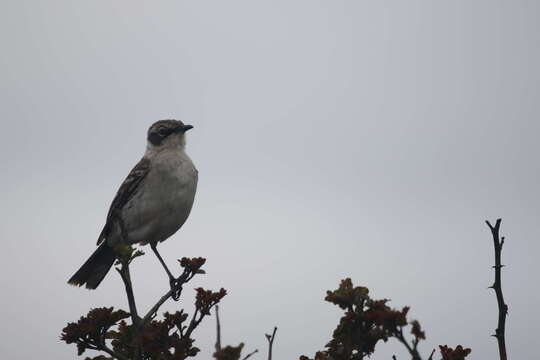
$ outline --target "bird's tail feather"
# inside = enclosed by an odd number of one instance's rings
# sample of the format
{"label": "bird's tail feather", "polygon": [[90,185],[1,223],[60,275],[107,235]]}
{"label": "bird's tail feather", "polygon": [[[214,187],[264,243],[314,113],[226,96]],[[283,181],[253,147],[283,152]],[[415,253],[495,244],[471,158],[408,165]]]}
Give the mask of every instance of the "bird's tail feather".
{"label": "bird's tail feather", "polygon": [[69,284],[77,286],[81,286],[86,284],[86,288],[91,289],[96,289],[107,274],[112,266],[116,258],[116,252],[104,242],[100,245],[81,267],[68,281]]}

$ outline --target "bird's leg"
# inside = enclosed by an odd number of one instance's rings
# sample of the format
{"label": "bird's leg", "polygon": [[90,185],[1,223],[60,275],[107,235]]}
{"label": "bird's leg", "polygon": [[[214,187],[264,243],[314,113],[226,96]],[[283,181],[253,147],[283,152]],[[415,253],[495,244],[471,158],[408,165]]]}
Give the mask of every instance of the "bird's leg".
{"label": "bird's leg", "polygon": [[172,296],[173,300],[177,301],[179,298],[181,289],[177,289],[177,281],[168,268],[163,259],[159,253],[157,249],[157,243],[151,243],[151,248],[159,260],[161,264],[165,270],[169,278],[170,288],[171,286]]}
{"label": "bird's leg", "polygon": [[159,253],[157,249],[157,244],[155,243],[151,243],[151,248],[159,260],[161,264],[165,270],[170,280],[174,279],[174,277],[168,268],[163,259]]}

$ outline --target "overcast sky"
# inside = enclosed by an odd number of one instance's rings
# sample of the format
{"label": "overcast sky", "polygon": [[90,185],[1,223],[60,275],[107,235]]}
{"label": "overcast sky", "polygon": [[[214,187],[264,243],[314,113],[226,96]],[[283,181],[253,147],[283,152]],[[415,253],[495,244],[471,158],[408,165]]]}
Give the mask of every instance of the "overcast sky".
{"label": "overcast sky", "polygon": [[[485,219],[503,218],[502,230],[505,236],[503,287],[510,310],[507,322],[507,346],[511,358],[532,359],[539,356],[535,346],[540,328],[539,242],[540,178],[539,162],[540,3],[536,1],[313,1],[39,1],[3,0],[0,5],[0,109],[3,139],[0,143],[2,199],[2,227],[0,358],[5,359],[75,359],[76,349],[59,341],[60,329],[95,306],[128,307],[119,275],[112,271],[96,292],[68,286],[65,282],[93,250],[110,202],[122,180],[144,152],[146,130],[153,121],[174,117],[196,126],[188,135],[188,151],[199,170],[199,187],[191,217],[180,231],[160,247],[168,264],[183,256],[206,256],[208,272],[188,285],[184,302],[167,304],[163,310],[192,309],[192,287],[227,288],[229,292],[221,307],[224,344],[246,343],[246,350],[267,350],[264,334],[278,325],[274,359],[296,359],[301,354],[311,355],[328,341],[341,313],[323,300],[326,289],[334,289],[344,276],[370,288],[374,298],[391,298],[393,307],[412,306],[411,317],[421,321],[429,339],[420,347],[426,357],[437,344],[471,346],[473,359],[496,359],[496,300],[491,290],[493,249]],[[169,287],[161,267],[151,252],[133,264],[134,287],[141,311],[150,307]],[[215,340],[214,319],[208,319],[195,333],[202,359],[210,358]],[[380,345],[373,359],[408,358],[393,342]]]}

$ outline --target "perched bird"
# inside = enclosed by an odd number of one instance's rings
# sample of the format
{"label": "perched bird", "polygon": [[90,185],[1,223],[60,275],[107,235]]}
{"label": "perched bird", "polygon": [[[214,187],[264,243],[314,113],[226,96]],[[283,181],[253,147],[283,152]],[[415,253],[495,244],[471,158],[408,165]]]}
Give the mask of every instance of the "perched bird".
{"label": "perched bird", "polygon": [[165,240],[175,233],[187,220],[193,205],[198,179],[198,172],[185,150],[185,133],[194,127],[177,120],[160,120],[151,125],[147,134],[147,146],[144,156],[132,170],[120,187],[110,207],[104,227],[98,238],[98,247],[76,273],[68,280],[69,284],[80,286],[85,285],[90,289],[96,289],[109,271],[115,261],[117,256],[113,248],[120,244],[149,244],[167,273],[173,288],[174,278],[157,250],[157,244]]}

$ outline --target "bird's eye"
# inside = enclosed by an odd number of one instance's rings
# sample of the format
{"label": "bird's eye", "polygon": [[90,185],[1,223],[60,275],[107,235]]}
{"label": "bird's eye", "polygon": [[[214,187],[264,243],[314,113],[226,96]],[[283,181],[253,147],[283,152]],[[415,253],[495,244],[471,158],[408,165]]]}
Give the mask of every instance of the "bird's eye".
{"label": "bird's eye", "polygon": [[168,132],[167,133],[167,129],[163,127],[162,127],[158,129],[158,134],[162,136],[166,136]]}

